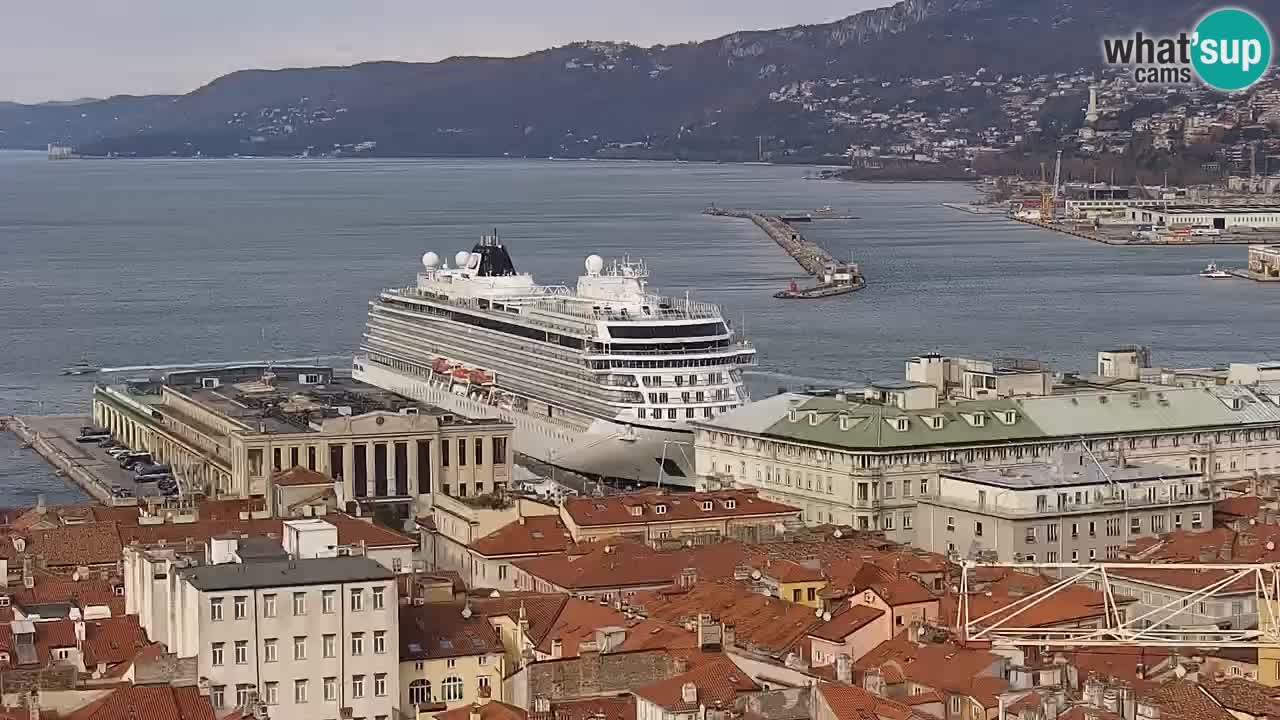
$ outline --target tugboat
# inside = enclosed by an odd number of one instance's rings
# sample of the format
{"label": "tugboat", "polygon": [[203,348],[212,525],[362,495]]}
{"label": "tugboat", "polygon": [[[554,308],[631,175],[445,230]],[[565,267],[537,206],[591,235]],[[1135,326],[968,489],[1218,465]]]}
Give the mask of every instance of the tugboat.
{"label": "tugboat", "polygon": [[809,299],[835,296],[854,292],[865,288],[865,282],[856,263],[849,264],[828,264],[819,278],[819,282],[814,286],[802,288],[793,280],[787,289],[773,294],[776,299]]}
{"label": "tugboat", "polygon": [[1206,268],[1199,273],[1199,277],[1215,279],[1230,278],[1231,274],[1218,268],[1217,263],[1210,262],[1206,267]]}

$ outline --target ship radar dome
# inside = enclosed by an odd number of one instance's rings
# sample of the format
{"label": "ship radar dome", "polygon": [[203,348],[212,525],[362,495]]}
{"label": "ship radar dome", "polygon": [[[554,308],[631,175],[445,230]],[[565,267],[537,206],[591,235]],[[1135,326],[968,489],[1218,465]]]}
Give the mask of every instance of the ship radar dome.
{"label": "ship radar dome", "polygon": [[455,265],[459,268],[465,268],[467,265],[470,258],[470,253],[466,251],[459,251],[455,256]]}
{"label": "ship radar dome", "polygon": [[437,253],[433,252],[427,252],[422,257],[422,263],[425,268],[430,270],[439,267],[440,259]]}
{"label": "ship radar dome", "polygon": [[594,276],[600,273],[604,266],[604,261],[602,257],[598,255],[592,254],[585,259],[585,267],[588,274]]}

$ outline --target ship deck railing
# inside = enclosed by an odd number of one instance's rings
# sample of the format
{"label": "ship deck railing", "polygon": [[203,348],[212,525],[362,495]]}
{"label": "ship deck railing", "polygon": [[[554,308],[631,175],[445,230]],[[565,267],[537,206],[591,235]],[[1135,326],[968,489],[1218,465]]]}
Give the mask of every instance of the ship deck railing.
{"label": "ship deck railing", "polygon": [[[723,319],[719,307],[713,303],[701,302],[657,295],[648,295],[638,304],[642,307],[613,307],[605,301],[577,297],[565,286],[537,286],[534,292],[517,296],[483,298],[487,304],[497,303],[518,307],[523,306],[545,312],[592,320],[629,321],[719,319]],[[481,298],[458,298],[446,296],[434,291],[415,287],[387,291],[410,297],[428,299],[459,307],[480,310],[491,310],[491,307],[482,307],[479,302]]]}
{"label": "ship deck railing", "polygon": [[636,356],[649,356],[655,359],[660,359],[669,356],[704,355],[721,356],[755,352],[753,345],[748,342],[741,342],[723,347],[695,349],[684,349],[678,348],[657,350],[651,349],[631,349],[620,346],[615,346],[604,349],[586,351],[587,356],[592,359],[600,359],[615,355]]}

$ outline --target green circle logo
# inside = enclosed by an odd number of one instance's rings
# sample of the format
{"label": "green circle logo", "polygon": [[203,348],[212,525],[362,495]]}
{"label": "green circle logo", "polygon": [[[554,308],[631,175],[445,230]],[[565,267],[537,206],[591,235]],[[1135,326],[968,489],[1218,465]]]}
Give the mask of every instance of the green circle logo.
{"label": "green circle logo", "polygon": [[1233,8],[1225,8],[1209,13],[1197,24],[1193,37],[1192,63],[1202,81],[1213,88],[1224,91],[1235,91],[1245,89],[1261,78],[1270,63],[1272,51],[1270,34],[1265,24],[1249,11]]}

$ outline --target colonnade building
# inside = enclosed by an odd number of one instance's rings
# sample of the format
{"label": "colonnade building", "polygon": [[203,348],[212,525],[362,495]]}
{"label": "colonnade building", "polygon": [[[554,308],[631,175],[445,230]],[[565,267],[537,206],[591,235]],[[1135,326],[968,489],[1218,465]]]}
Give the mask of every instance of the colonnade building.
{"label": "colonnade building", "polygon": [[434,492],[456,497],[486,494],[505,487],[512,474],[511,424],[498,420],[470,419],[339,375],[330,367],[240,365],[170,372],[159,379],[96,385],[93,394],[93,422],[110,429],[116,439],[135,449],[150,451],[157,462],[168,463],[189,491],[201,491],[212,497],[247,497],[266,494],[268,482],[275,473],[300,466],[334,479],[339,502],[399,506],[401,518],[426,512]]}

